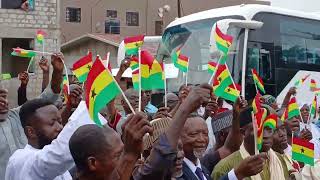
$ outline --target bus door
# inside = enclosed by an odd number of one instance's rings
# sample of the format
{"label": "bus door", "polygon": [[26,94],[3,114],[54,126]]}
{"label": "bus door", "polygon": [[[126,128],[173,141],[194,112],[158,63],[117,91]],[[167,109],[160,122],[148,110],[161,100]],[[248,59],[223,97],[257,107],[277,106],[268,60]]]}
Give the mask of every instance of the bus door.
{"label": "bus door", "polygon": [[274,46],[272,43],[252,42],[248,42],[247,61],[245,88],[246,88],[246,95],[247,99],[251,99],[255,96],[256,92],[251,70],[255,68],[259,75],[262,79],[264,83],[265,89],[267,94],[274,94],[276,90],[276,87],[274,79],[275,79],[274,74],[274,59],[273,61],[274,53]]}

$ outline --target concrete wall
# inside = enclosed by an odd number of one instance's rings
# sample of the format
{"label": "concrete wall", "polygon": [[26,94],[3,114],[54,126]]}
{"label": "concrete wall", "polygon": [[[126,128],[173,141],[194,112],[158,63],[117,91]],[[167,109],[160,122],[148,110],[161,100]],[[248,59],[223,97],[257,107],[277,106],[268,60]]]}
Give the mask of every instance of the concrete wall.
{"label": "concrete wall", "polygon": [[[122,37],[129,35],[141,34],[145,33],[149,35],[155,35],[155,21],[164,21],[164,27],[172,21],[178,16],[177,9],[177,0],[100,0],[62,0],[61,7],[61,11],[62,39],[63,43],[82,35],[86,33],[104,33],[105,22],[106,18],[106,10],[117,10],[118,15],[117,19],[119,19],[121,28],[120,31]],[[207,0],[182,0],[182,15],[187,15],[201,11],[227,6],[253,3],[260,4],[271,4],[267,1],[245,0],[221,0],[217,1]],[[66,12],[66,7],[74,7],[81,8],[81,23],[74,23],[66,22],[65,18]],[[126,24],[126,11],[135,11],[139,12],[139,26],[135,27],[135,26],[128,27]],[[158,15],[158,8],[163,6],[168,4],[171,8],[170,13],[165,13],[162,20]],[[101,26],[96,26],[98,24]]]}
{"label": "concrete wall", "polygon": [[[58,7],[60,6],[60,0],[35,0],[35,10],[27,12],[17,9],[18,10],[10,9],[0,9],[0,41],[2,38],[29,38],[34,39],[38,29],[44,30],[48,35],[45,40],[45,51],[53,52],[59,50],[60,40],[60,35],[59,24],[60,18],[59,14],[60,10]],[[31,76],[29,81],[28,88],[28,98],[32,98],[39,95],[41,91],[42,73],[38,66],[37,67],[35,76]],[[8,82],[3,84],[9,88],[9,99],[10,107],[13,107],[17,105],[17,88],[20,84],[19,79],[15,78]],[[42,46],[36,43],[34,43],[35,50],[42,50]],[[4,56],[0,56],[0,70],[2,65]],[[3,47],[7,44],[2,44],[2,40],[0,42],[0,47]],[[3,54],[2,48],[0,48],[0,54]],[[36,58],[37,62],[40,57],[37,56]],[[8,73],[6,72],[0,72],[3,73]]]}
{"label": "concrete wall", "polygon": [[66,48],[61,51],[64,53],[65,59],[66,64],[68,68],[71,68],[74,62],[87,54],[88,50],[90,50],[93,54],[93,56],[95,59],[96,55],[100,55],[103,59],[107,52],[110,52],[110,59],[111,65],[112,67],[116,67],[116,61],[117,63],[116,57],[118,49],[118,47],[113,46],[93,39],[90,39],[83,41],[76,46],[72,46],[72,48]]}

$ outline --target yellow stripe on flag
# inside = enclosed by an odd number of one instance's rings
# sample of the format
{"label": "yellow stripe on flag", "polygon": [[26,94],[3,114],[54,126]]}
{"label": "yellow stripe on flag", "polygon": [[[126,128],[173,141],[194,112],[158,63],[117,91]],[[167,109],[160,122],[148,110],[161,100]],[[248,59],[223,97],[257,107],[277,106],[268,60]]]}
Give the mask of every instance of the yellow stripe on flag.
{"label": "yellow stripe on flag", "polygon": [[125,47],[129,49],[134,48],[135,48],[139,47],[143,45],[143,41],[137,41],[139,42],[134,42],[125,44]]}
{"label": "yellow stripe on flag", "polygon": [[144,78],[148,78],[150,75],[149,67],[150,66],[141,64],[141,77]]}
{"label": "yellow stripe on flag", "polygon": [[150,75],[151,75],[162,72],[162,68],[160,64],[155,60],[154,61],[152,65],[152,67],[150,71]]}
{"label": "yellow stripe on flag", "polygon": [[90,92],[90,101],[89,110],[89,114],[94,114],[93,109],[94,111],[94,104],[95,98],[94,100],[91,99],[92,95],[92,93],[93,91],[96,95],[93,97],[96,98],[99,93],[106,87],[111,83],[113,82],[113,80],[109,73],[105,70],[99,74],[94,81],[91,87]]}
{"label": "yellow stripe on flag", "polygon": [[185,67],[188,67],[188,62],[180,60],[178,60],[177,63],[178,64]]}
{"label": "yellow stripe on flag", "polygon": [[314,151],[302,146],[295,144],[293,144],[292,147],[292,152],[293,152],[305,155],[305,156],[312,157],[310,158],[314,157]]}
{"label": "yellow stripe on flag", "polygon": [[226,47],[228,47],[232,44],[226,43],[228,42],[224,40],[216,34],[215,33],[215,38],[216,42]]}
{"label": "yellow stripe on flag", "polygon": [[90,71],[88,67],[88,64],[91,68],[93,63],[89,63],[75,70],[73,70],[73,73],[78,76],[82,76],[84,74],[88,73]]}

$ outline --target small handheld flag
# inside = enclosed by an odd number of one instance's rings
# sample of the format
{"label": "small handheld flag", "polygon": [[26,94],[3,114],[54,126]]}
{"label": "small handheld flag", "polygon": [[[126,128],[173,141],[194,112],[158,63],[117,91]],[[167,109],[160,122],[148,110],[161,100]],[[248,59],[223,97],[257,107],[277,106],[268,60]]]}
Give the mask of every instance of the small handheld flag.
{"label": "small handheld flag", "polygon": [[36,35],[36,39],[39,44],[43,44],[44,40],[44,38],[46,35],[46,33],[42,30],[38,30]]}
{"label": "small handheld flag", "polygon": [[314,166],[314,144],[302,139],[297,137],[293,137],[292,144],[292,159],[302,162],[309,165]]}
{"label": "small handheld flag", "polygon": [[77,61],[73,64],[72,70],[75,76],[78,78],[79,82],[80,82],[82,83],[86,81],[88,74],[92,67],[93,62],[92,61],[92,53],[90,52],[88,52],[88,54]]}
{"label": "small handheld flag", "polygon": [[300,116],[300,112],[299,107],[296,101],[296,98],[294,97],[292,97],[289,102],[288,107],[288,119],[290,119],[296,116]]}
{"label": "small handheld flag", "polygon": [[253,100],[252,104],[253,112],[254,114],[258,113],[261,109],[261,96],[259,92],[258,92]]}
{"label": "small handheld flag", "polygon": [[86,100],[86,104],[91,118],[98,126],[102,126],[102,124],[99,119],[98,115],[99,111],[103,108],[121,92],[114,79],[110,73],[104,66],[102,62],[98,56],[95,62],[94,62],[90,71],[88,74],[86,84],[85,83],[86,89],[85,95]]}
{"label": "small handheld flag", "polygon": [[218,49],[219,50],[225,54],[225,55],[228,54],[229,48],[231,46],[233,39],[233,37],[229,35],[223,33],[220,29],[216,23],[215,33],[214,36],[216,43],[216,45]]}
{"label": "small handheld flag", "polygon": [[215,73],[217,67],[217,63],[213,62],[208,62],[208,73],[212,74],[211,75]]}
{"label": "small handheld flag", "polygon": [[259,76],[256,70],[254,69],[252,69],[252,73],[254,82],[257,89],[258,89],[264,94],[266,93],[264,88],[264,84],[262,80]]}
{"label": "small handheld flag", "polygon": [[187,72],[188,70],[189,62],[189,58],[186,56],[181,54],[181,47],[175,51],[171,54],[172,61],[175,67],[182,71],[183,72]]}
{"label": "small handheld flag", "polygon": [[288,119],[288,112],[287,108],[286,108],[281,117],[281,121],[284,122]]}
{"label": "small handheld flag", "polygon": [[311,79],[310,86],[310,90],[313,91],[317,89],[316,81],[313,79]]}
{"label": "small handheld flag", "polygon": [[63,84],[62,88],[64,97],[64,102],[68,102],[69,93],[70,91],[70,87],[68,79],[65,75],[63,78]]}
{"label": "small handheld flag", "polygon": [[139,36],[129,37],[125,38],[124,41],[125,49],[125,53],[127,56],[131,56],[135,55],[136,56],[138,55],[138,51],[141,46],[143,45],[144,41],[144,35],[137,35]]}
{"label": "small handheld flag", "polygon": [[301,79],[297,80],[295,83],[295,87],[299,88],[305,81],[310,75],[309,73],[308,75],[307,75]]}
{"label": "small handheld flag", "polygon": [[27,50],[20,48],[13,48],[13,50],[11,54],[12,56],[16,56],[21,57],[31,58],[37,55],[37,53],[33,51]]}
{"label": "small handheld flag", "polygon": [[309,119],[316,117],[317,109],[317,96],[314,96],[314,99],[313,99],[310,111],[310,114]]}

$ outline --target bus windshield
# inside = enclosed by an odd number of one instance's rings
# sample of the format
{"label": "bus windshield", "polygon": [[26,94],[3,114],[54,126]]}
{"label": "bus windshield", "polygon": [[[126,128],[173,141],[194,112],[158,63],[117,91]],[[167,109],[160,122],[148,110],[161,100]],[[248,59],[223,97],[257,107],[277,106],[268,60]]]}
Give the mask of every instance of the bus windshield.
{"label": "bus windshield", "polygon": [[[218,57],[213,57],[210,53],[210,47],[209,43],[211,30],[214,24],[219,20],[228,18],[229,19],[245,19],[240,16],[230,16],[228,17],[221,17],[196,21],[174,26],[166,29],[162,37],[162,41],[157,53],[157,60],[165,62],[166,64],[171,63],[171,53],[181,47],[181,53],[189,58],[189,69],[187,74],[188,84],[198,84],[208,82],[211,75],[207,71],[207,65],[208,61],[213,61],[217,62]],[[234,37],[233,43],[229,50],[228,66],[233,76],[236,83],[240,83],[240,76],[242,53],[240,50],[243,48],[243,31],[238,28],[229,28],[227,33]],[[170,91],[176,92],[180,86],[186,83],[186,76],[183,72],[179,71],[178,77],[174,79],[167,79],[168,89]]]}

